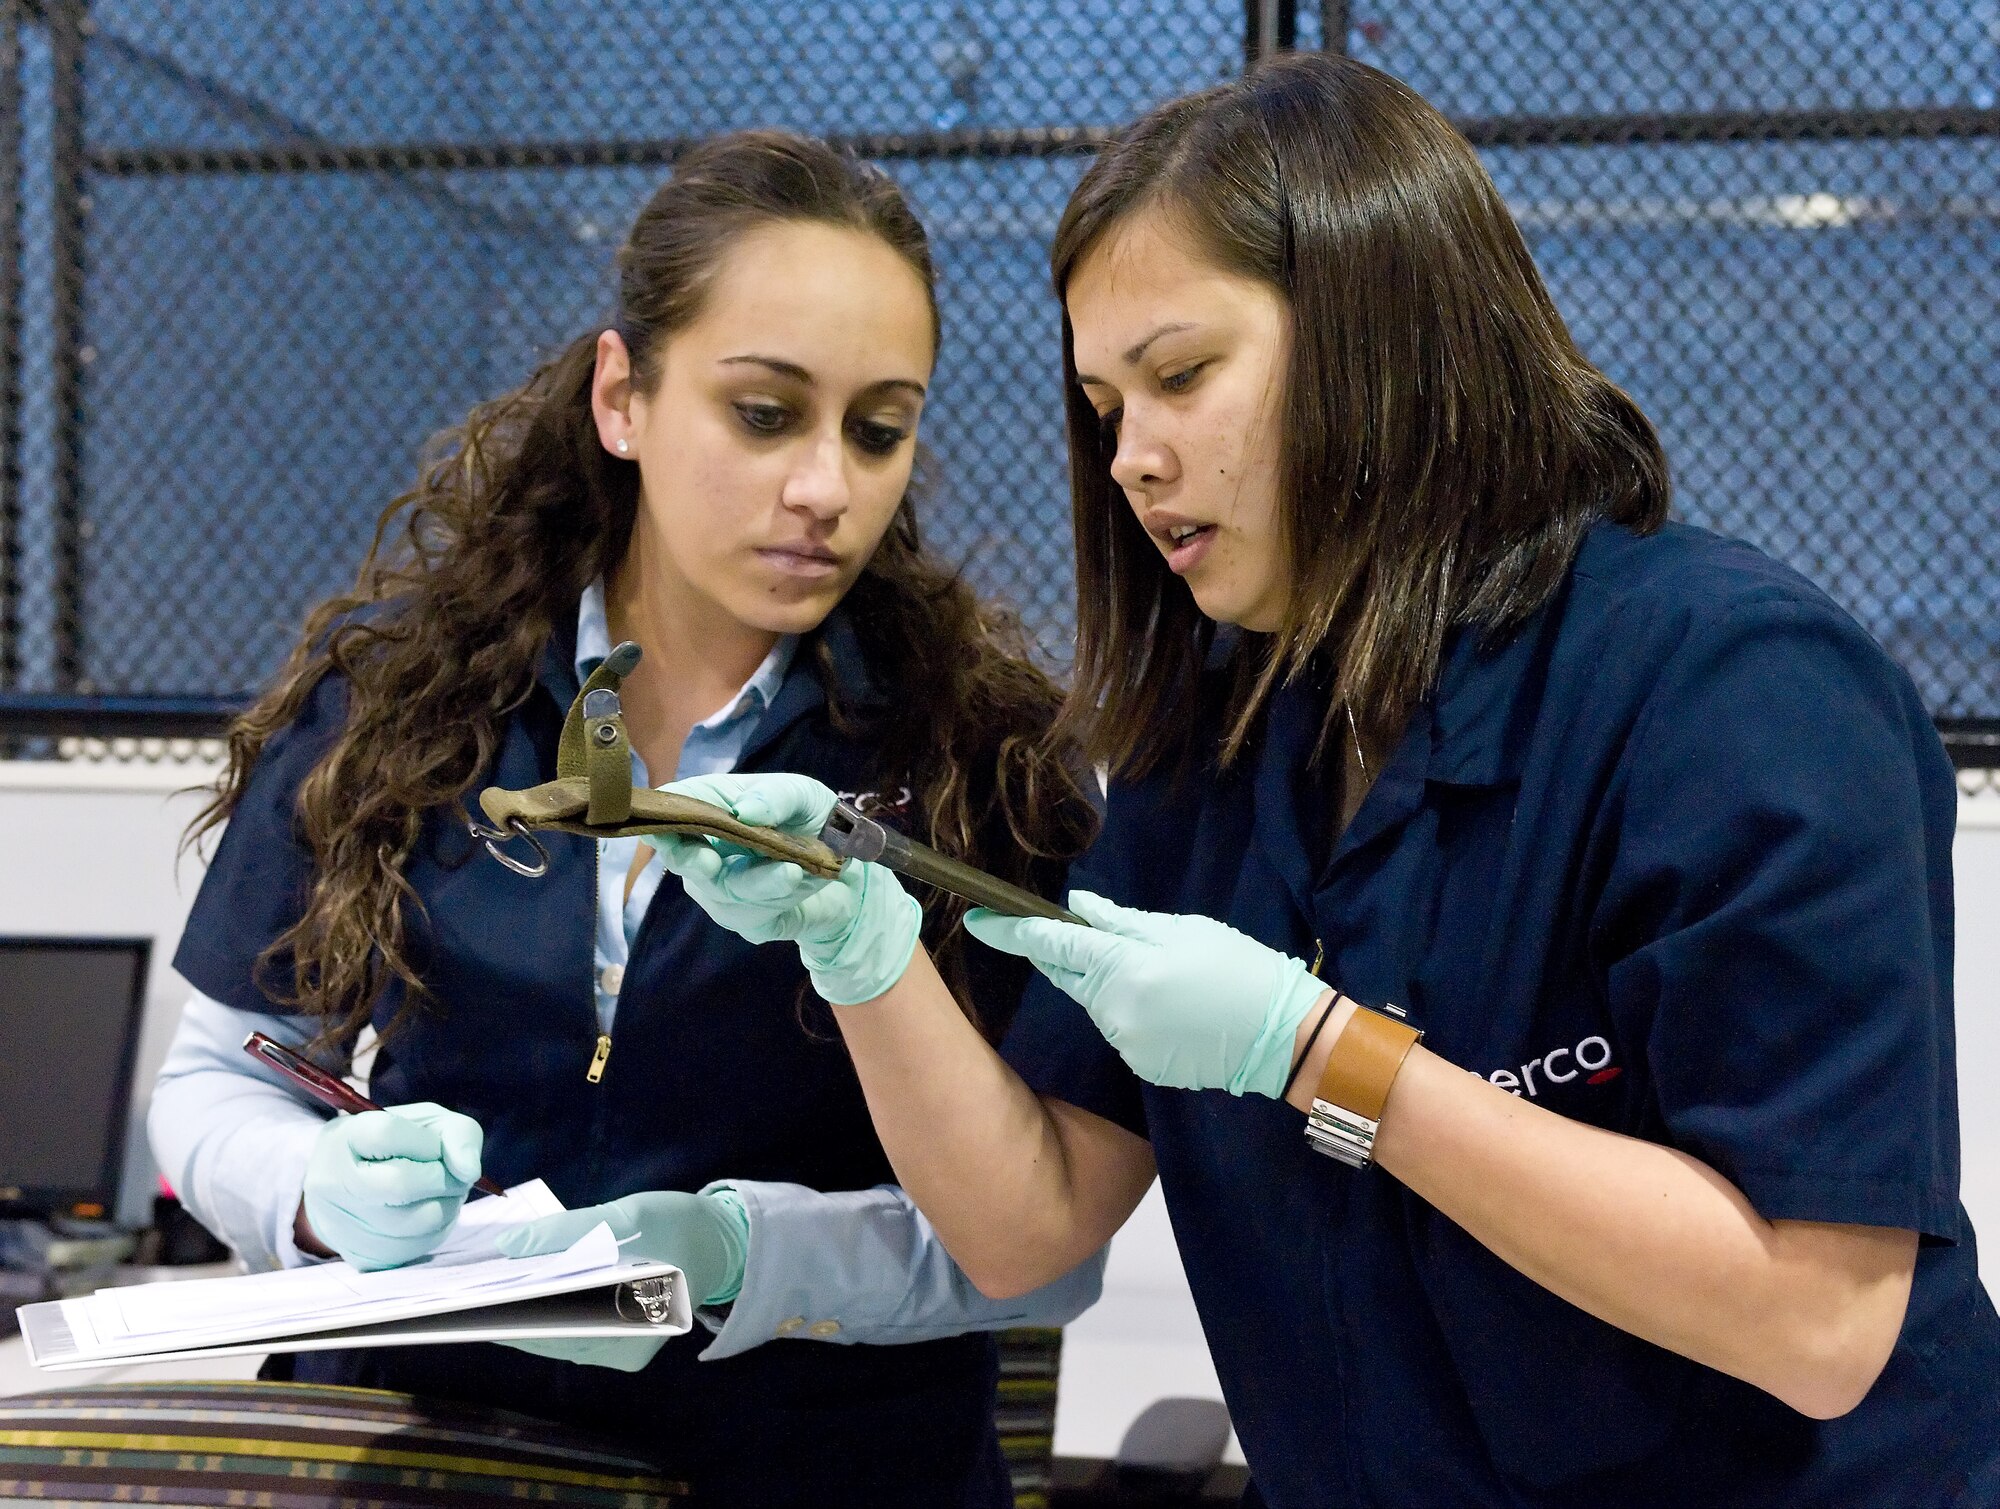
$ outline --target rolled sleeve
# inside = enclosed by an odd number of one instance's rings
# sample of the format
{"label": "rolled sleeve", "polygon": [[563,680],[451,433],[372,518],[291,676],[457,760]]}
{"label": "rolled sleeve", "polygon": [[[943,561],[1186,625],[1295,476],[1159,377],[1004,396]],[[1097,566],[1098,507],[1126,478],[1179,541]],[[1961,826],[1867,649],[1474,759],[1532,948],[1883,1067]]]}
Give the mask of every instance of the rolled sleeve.
{"label": "rolled sleeve", "polygon": [[897,1186],[829,1193],[787,1183],[724,1181],[741,1197],[751,1226],[743,1288],[727,1311],[703,1311],[699,1318],[715,1335],[702,1360],[730,1358],[776,1338],[850,1344],[908,1344],[974,1331],[1066,1324],[1094,1303],[1101,1291],[1104,1256],[1101,1252],[1059,1280],[1020,1297],[998,1302],[979,1293],[951,1258],[929,1222]]}

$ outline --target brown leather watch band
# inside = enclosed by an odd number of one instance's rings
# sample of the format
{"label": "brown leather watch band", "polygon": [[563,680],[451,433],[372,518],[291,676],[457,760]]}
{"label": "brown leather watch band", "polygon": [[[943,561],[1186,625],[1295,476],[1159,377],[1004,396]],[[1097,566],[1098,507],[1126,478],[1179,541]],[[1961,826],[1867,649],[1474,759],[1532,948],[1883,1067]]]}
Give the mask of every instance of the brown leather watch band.
{"label": "brown leather watch band", "polygon": [[1391,1088],[1406,1056],[1422,1035],[1417,1029],[1384,1014],[1359,1005],[1333,1046],[1317,1087],[1315,1098],[1375,1122],[1379,1121]]}

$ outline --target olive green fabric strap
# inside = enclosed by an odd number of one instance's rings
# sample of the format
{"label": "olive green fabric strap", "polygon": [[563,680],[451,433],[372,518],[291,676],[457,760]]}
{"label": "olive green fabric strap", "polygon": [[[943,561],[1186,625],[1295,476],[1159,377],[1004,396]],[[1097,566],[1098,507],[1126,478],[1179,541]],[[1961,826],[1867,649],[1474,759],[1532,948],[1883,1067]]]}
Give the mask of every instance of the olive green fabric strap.
{"label": "olive green fabric strap", "polygon": [[586,822],[595,827],[616,827],[631,816],[631,752],[618,697],[620,687],[640,658],[639,646],[629,641],[619,644],[589,675],[567,713],[558,748],[557,778],[586,777],[590,791]]}
{"label": "olive green fabric strap", "polygon": [[[590,742],[586,726],[586,702],[592,692],[602,689],[616,694],[641,657],[640,647],[632,641],[623,641],[596,668],[583,684],[567,713],[558,748],[557,773],[559,777],[589,775]],[[624,778],[629,786],[629,774]]]}
{"label": "olive green fabric strap", "polygon": [[843,859],[819,840],[746,825],[721,808],[682,795],[633,786],[630,745],[617,693],[642,656],[638,644],[620,642],[585,681],[567,713],[557,750],[557,778],[528,789],[484,788],[477,799],[499,840],[546,827],[598,839],[665,833],[719,837],[774,859],[798,863],[808,872],[829,880],[839,874]]}
{"label": "olive green fabric strap", "polygon": [[598,706],[585,708],[584,728],[589,798],[586,821],[593,826],[613,826],[624,823],[631,815],[633,783],[630,746],[615,694],[601,689],[585,694],[585,703],[595,700]]}
{"label": "olive green fabric strap", "polygon": [[590,790],[587,778],[578,776],[557,779],[527,789],[484,788],[477,799],[493,830],[477,837],[521,835],[545,828],[600,840],[670,833],[686,836],[719,838],[775,860],[797,863],[808,873],[832,880],[842,869],[843,859],[819,839],[743,823],[724,809],[677,793],[629,787],[630,813],[625,820],[609,826],[588,821]]}

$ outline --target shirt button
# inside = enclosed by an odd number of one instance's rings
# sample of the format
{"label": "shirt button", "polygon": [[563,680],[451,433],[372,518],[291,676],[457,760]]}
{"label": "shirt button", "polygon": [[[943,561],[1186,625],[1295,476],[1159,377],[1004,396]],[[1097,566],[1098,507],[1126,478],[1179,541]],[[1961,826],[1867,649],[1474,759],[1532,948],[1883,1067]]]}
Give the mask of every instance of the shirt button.
{"label": "shirt button", "polygon": [[803,1316],[793,1316],[779,1323],[775,1329],[775,1334],[780,1337],[792,1335],[805,1326],[806,1322]]}
{"label": "shirt button", "polygon": [[611,964],[603,967],[599,973],[599,988],[605,995],[614,996],[620,993],[625,968],[617,964]]}
{"label": "shirt button", "polygon": [[814,1337],[823,1339],[832,1337],[840,1333],[841,1327],[840,1322],[829,1319],[815,1322],[808,1328],[809,1334]]}

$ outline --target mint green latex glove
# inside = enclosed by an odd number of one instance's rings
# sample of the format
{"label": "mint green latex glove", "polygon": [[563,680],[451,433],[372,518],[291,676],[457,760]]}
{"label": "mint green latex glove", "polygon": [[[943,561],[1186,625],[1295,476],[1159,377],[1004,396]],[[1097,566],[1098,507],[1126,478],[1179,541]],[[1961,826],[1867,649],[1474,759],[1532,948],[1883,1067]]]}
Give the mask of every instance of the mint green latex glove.
{"label": "mint green latex glove", "polygon": [[1005,917],[980,908],[966,915],[966,929],[989,946],[1025,958],[1086,1009],[1098,1029],[1138,1075],[1157,1085],[1187,1089],[1219,1089],[1278,1098],[1289,1073],[1297,1027],[1329,988],[1300,963],[1209,917],[1132,910],[1081,889],[1070,894],[1069,908],[1092,924],[1090,929],[1050,919]]}
{"label": "mint green latex glove", "polygon": [[[916,949],[922,922],[921,908],[886,867],[850,860],[836,881],[810,876],[798,864],[770,860],[725,842],[665,834],[647,837],[696,902],[718,923],[753,943],[796,941],[817,993],[834,1005],[852,1005],[879,997],[900,979]],[[833,810],[836,794],[811,777],[779,773],[695,777],[660,788],[725,808],[743,822],[803,836],[817,836]]]}
{"label": "mint green latex glove", "polygon": [[[643,1257],[671,1264],[682,1271],[694,1306],[728,1303],[740,1292],[748,1254],[749,1223],[743,1202],[733,1189],[722,1185],[701,1193],[656,1191],[634,1194],[609,1203],[538,1219],[501,1235],[496,1244],[505,1255],[517,1258],[564,1250],[603,1221],[619,1241],[622,1258]],[[628,1337],[513,1341],[505,1344],[538,1355],[630,1372],[645,1368],[668,1338]]]}
{"label": "mint green latex glove", "polygon": [[308,1224],[321,1242],[358,1269],[375,1270],[407,1264],[431,1251],[448,1234],[473,1183],[480,1177],[483,1132],[476,1120],[432,1103],[416,1103],[334,1118],[323,1126],[310,1152],[303,1182],[303,1207]]}

